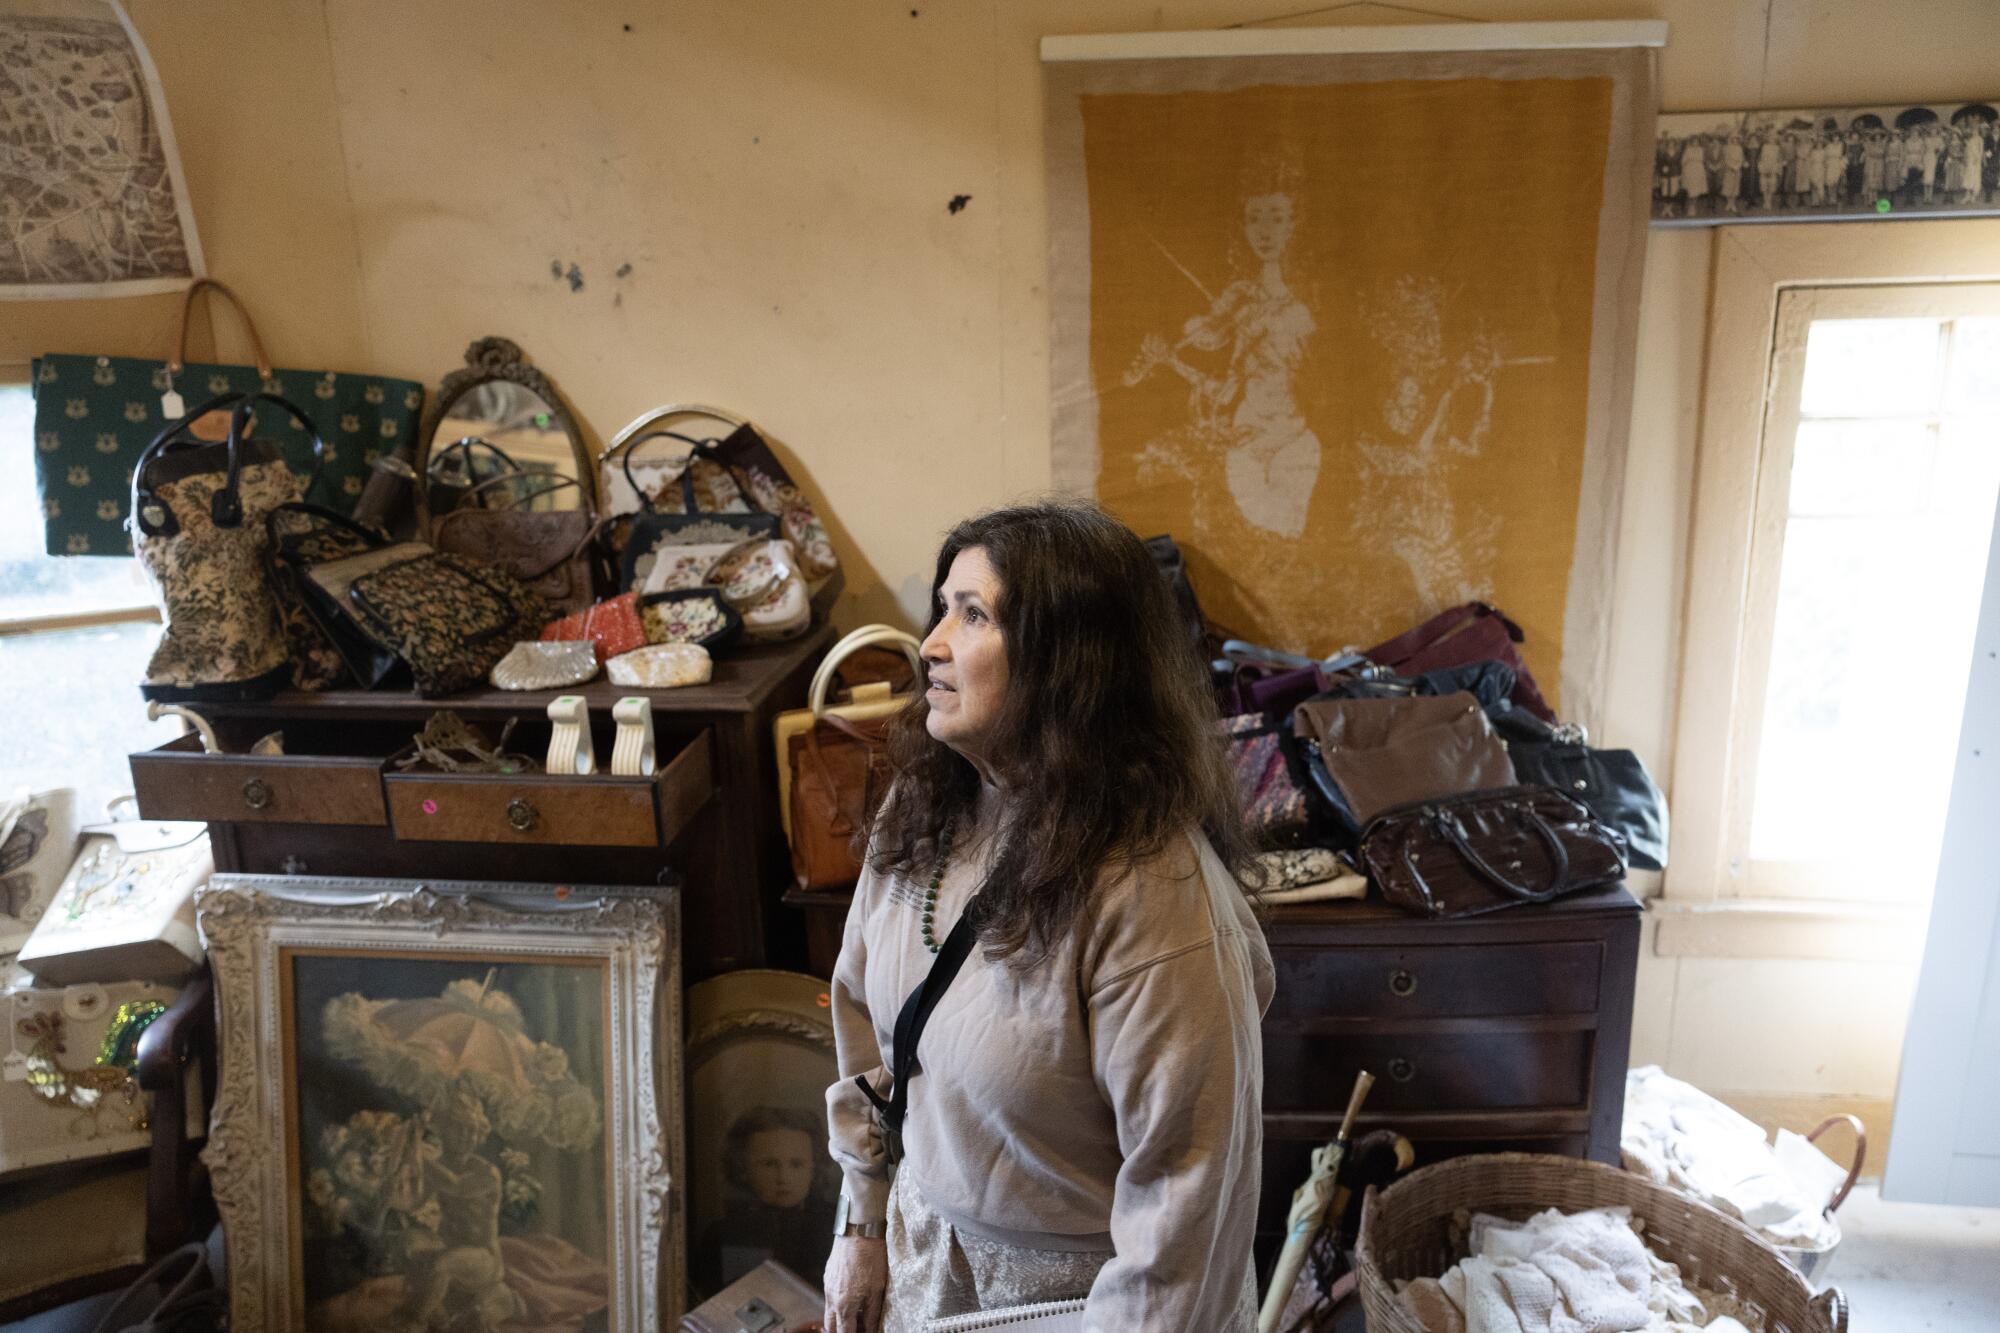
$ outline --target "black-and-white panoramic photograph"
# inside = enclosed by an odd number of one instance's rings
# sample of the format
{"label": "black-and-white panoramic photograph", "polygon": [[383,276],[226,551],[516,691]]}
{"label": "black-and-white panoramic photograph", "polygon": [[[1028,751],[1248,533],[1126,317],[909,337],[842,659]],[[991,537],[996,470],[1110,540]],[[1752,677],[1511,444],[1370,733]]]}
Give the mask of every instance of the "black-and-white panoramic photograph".
{"label": "black-and-white panoramic photograph", "polygon": [[1878,218],[1908,214],[1993,213],[2000,188],[2000,112],[1991,101],[1833,109],[1678,113],[1659,116],[1650,214],[1655,225],[1699,225],[1751,220]]}

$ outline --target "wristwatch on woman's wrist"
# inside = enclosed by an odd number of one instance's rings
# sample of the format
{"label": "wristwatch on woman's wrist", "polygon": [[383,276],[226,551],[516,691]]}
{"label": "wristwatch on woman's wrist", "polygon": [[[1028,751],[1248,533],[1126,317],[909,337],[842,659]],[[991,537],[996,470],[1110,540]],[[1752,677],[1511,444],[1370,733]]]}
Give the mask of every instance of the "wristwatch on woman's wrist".
{"label": "wristwatch on woman's wrist", "polygon": [[837,1238],[850,1237],[868,1239],[882,1239],[886,1233],[886,1221],[868,1222],[850,1221],[850,1213],[853,1207],[852,1199],[843,1192],[839,1197],[834,1218],[833,1235]]}

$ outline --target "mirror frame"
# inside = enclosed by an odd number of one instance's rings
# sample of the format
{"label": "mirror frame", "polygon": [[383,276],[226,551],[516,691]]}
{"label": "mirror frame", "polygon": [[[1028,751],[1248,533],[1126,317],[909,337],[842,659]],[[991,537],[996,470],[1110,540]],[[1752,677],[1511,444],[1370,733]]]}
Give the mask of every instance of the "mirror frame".
{"label": "mirror frame", "polygon": [[601,488],[596,475],[596,463],[566,402],[541,370],[530,364],[520,346],[506,337],[490,336],[474,340],[464,352],[465,366],[445,374],[426,407],[413,464],[418,483],[415,488],[421,531],[429,531],[430,518],[425,480],[435,434],[454,402],[480,384],[499,381],[514,383],[537,395],[549,408],[554,421],[569,439],[576,478],[593,515],[602,512]]}

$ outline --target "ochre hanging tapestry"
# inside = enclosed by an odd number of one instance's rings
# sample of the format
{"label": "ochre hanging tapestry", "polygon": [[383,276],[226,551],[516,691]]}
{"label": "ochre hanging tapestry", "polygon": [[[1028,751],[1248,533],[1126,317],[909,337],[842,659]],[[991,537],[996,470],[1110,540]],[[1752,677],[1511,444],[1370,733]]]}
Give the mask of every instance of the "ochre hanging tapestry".
{"label": "ochre hanging tapestry", "polygon": [[1573,716],[1593,721],[1606,640],[1652,146],[1654,54],[1643,47],[1067,59],[1053,38],[1045,51],[1050,209],[1054,481],[1095,497],[1142,534],[1170,532],[1183,544],[1206,612],[1248,638],[1317,655],[1386,638],[1439,610],[1471,599],[1496,603],[1527,630],[1527,662]]}

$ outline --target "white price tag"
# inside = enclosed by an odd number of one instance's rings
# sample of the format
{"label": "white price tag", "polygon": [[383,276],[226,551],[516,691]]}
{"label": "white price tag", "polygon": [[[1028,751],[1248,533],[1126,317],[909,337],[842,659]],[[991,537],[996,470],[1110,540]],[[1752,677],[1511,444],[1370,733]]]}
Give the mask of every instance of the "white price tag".
{"label": "white price tag", "polygon": [[170,421],[175,420],[185,415],[186,409],[183,397],[177,390],[170,388],[161,396],[161,406],[163,418]]}
{"label": "white price tag", "polygon": [[0,1078],[9,1083],[26,1081],[29,1073],[29,1063],[27,1057],[15,1050],[0,1058]]}

